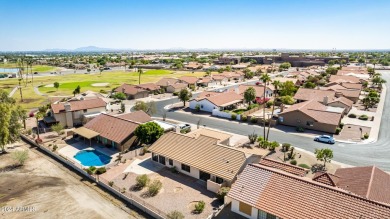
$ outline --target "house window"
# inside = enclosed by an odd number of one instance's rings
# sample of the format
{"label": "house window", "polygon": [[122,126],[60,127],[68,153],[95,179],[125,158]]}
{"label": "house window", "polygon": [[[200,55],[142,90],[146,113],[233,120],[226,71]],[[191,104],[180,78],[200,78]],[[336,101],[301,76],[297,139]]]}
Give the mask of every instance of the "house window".
{"label": "house window", "polygon": [[159,163],[163,164],[164,166],[166,164],[165,159],[165,157],[160,155],[159,158]]}
{"label": "house window", "polygon": [[190,166],[183,164],[181,164],[181,169],[187,172],[190,172]]}
{"label": "house window", "polygon": [[201,171],[200,170],[200,174],[199,178],[204,181],[206,181],[210,179],[211,177],[212,176],[208,173]]}
{"label": "house window", "polygon": [[172,166],[173,166],[173,160],[171,159],[167,160],[169,161],[169,165]]}
{"label": "house window", "polygon": [[203,105],[201,105],[201,108],[203,108]]}
{"label": "house window", "polygon": [[221,178],[217,177],[216,177],[216,183],[221,184],[225,181]]}
{"label": "house window", "polygon": [[249,205],[245,203],[241,202],[239,202],[239,211],[247,215],[251,215],[252,207]]}
{"label": "house window", "polygon": [[311,121],[307,121],[306,125],[309,126],[313,126],[315,124]]}
{"label": "house window", "polygon": [[87,109],[84,109],[83,112],[86,113],[87,111]]}
{"label": "house window", "polygon": [[156,162],[158,162],[158,155],[153,153],[152,154],[152,160]]}

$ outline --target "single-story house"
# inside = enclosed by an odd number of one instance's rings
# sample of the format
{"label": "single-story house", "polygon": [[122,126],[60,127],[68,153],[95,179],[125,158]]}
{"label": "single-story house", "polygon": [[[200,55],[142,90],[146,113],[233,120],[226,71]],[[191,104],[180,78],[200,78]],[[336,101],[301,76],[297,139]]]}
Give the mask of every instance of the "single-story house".
{"label": "single-story house", "polygon": [[196,84],[199,79],[197,77],[193,76],[182,76],[179,78],[179,82],[181,83],[185,83],[188,84],[189,87],[191,85],[196,86]]}
{"label": "single-story house", "polygon": [[162,88],[166,88],[170,85],[175,84],[179,82],[179,80],[175,78],[164,78],[160,79],[157,83],[156,81],[156,85],[160,86]]}
{"label": "single-story house", "polygon": [[[264,86],[262,85],[239,85],[238,90],[240,95],[244,96],[245,91],[249,88],[251,87],[255,89],[256,95],[257,98],[261,98],[264,97]],[[266,93],[265,97],[267,98],[271,98],[272,97],[274,93],[273,86],[268,86],[267,84],[266,89]]]}
{"label": "single-story house", "polygon": [[331,75],[329,79],[329,82],[346,83],[344,82],[351,83],[360,83],[365,80],[363,80],[357,77],[345,75]]}
{"label": "single-story house", "polygon": [[228,78],[224,76],[220,75],[212,75],[213,80],[218,84],[223,85],[221,84],[226,84],[228,82]]}
{"label": "single-story house", "polygon": [[140,123],[121,118],[119,117],[106,114],[101,114],[96,117],[84,125],[84,126],[74,130],[74,133],[79,135],[91,141],[93,140],[101,143],[108,146],[116,148],[122,152],[128,149],[135,143],[137,138],[134,134],[135,129],[139,126]]}
{"label": "single-story house", "polygon": [[203,66],[202,64],[195,62],[189,62],[188,64],[184,65],[185,68],[191,70],[201,69]]}
{"label": "single-story house", "polygon": [[348,112],[352,109],[353,103],[353,101],[342,96],[340,96],[340,97],[329,100],[328,100],[327,104],[323,102],[324,105],[335,107],[340,107],[345,109],[344,112],[344,114],[348,114]]}
{"label": "single-story house", "polygon": [[186,83],[175,83],[177,84],[172,84],[168,86],[167,86],[166,90],[168,93],[172,93],[179,92],[183,89],[187,88],[188,84]]}
{"label": "single-story house", "polygon": [[244,74],[241,72],[225,72],[218,74],[218,75],[226,77],[228,80],[229,81],[233,80],[236,81],[242,81],[244,78]]}
{"label": "single-story house", "polygon": [[330,86],[325,87],[321,87],[321,90],[328,90],[335,91],[336,93],[335,95],[336,97],[343,96],[346,98],[347,98],[355,103],[359,100],[360,92],[361,94],[361,89],[348,88],[343,86],[342,84],[346,84],[347,83],[341,83],[341,84],[337,84]]}
{"label": "single-story house", "polygon": [[152,160],[168,167],[174,167],[177,171],[203,181],[207,184],[207,189],[216,193],[222,186],[231,186],[231,185],[246,163],[256,160],[257,156],[252,156],[247,158],[244,152],[225,146],[217,144],[218,139],[202,135],[196,138],[191,137],[178,133],[170,132],[160,137],[157,141],[150,146],[148,150],[152,152]]}
{"label": "single-story house", "polygon": [[149,96],[149,91],[135,85],[123,84],[121,86],[115,89],[115,92],[121,92],[125,94],[128,100],[129,99],[135,99],[144,98]]}
{"label": "single-story house", "polygon": [[198,79],[200,80],[197,83],[198,86],[209,87],[209,86],[213,86],[217,85],[217,82],[211,77],[203,77]]}
{"label": "single-story house", "polygon": [[314,100],[316,100],[322,102],[324,98],[324,97],[328,97],[330,99],[336,96],[336,92],[332,90],[311,89],[307,88],[299,88],[295,95],[294,94],[294,98],[297,102],[297,103],[305,101]]}
{"label": "single-story house", "polygon": [[150,93],[156,94],[160,93],[161,89],[161,87],[160,86],[153,83],[147,83],[143,84],[135,85],[138,87],[148,91]]}
{"label": "single-story house", "polygon": [[119,118],[131,121],[138,123],[142,123],[140,124],[146,123],[152,121],[152,119],[148,114],[141,110],[137,111],[132,112],[116,115],[115,116]]}
{"label": "single-story house", "polygon": [[240,95],[235,92],[224,92],[220,93],[216,92],[207,92],[207,94],[205,95],[200,95],[198,98],[190,100],[189,104],[189,108],[192,109],[196,109],[198,104],[199,106],[201,111],[211,112],[215,109],[222,111],[226,109],[232,109],[236,105],[243,102],[243,96]]}
{"label": "single-story house", "polygon": [[60,102],[51,104],[51,116],[54,117],[55,121],[65,127],[71,128],[77,125],[81,125],[86,116],[91,116],[91,117],[99,115],[101,113],[106,112],[106,108],[107,104],[103,99],[99,98],[93,98],[95,99],[80,100],[76,100],[65,102]]}
{"label": "single-story house", "polygon": [[259,164],[248,164],[238,178],[225,198],[225,202],[231,202],[232,219],[237,214],[250,219],[263,219],[272,218],[276,219],[283,218],[360,218],[364,217],[376,219],[386,218],[390,218],[390,206],[386,204],[366,198],[338,188],[303,177],[288,173],[282,170]]}
{"label": "single-story house", "polygon": [[289,126],[300,127],[307,129],[315,130],[330,133],[335,133],[336,129],[339,125],[345,110],[344,108],[328,106],[324,105],[314,98],[313,100],[303,102],[295,104],[284,110],[278,115],[279,118],[278,123]]}

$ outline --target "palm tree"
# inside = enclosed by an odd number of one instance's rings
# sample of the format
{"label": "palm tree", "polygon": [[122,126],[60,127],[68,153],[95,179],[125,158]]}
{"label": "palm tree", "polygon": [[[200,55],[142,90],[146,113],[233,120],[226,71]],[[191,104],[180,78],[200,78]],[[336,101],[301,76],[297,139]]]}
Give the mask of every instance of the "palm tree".
{"label": "palm tree", "polygon": [[139,84],[141,84],[141,74],[143,74],[143,70],[142,69],[138,69],[139,77]]}
{"label": "palm tree", "polygon": [[43,113],[39,112],[38,111],[35,115],[37,127],[37,138],[39,139],[40,138],[39,135],[39,122],[38,124],[39,120],[39,119],[43,118]]}
{"label": "palm tree", "polygon": [[[280,81],[276,80],[272,82],[272,84],[275,88],[275,92],[274,97],[272,108],[271,117],[272,118],[274,114],[274,110],[276,98],[278,94],[278,89],[281,85],[282,83]],[[267,142],[268,140],[270,128],[270,121],[268,124],[268,128],[266,138]]]}
{"label": "palm tree", "polygon": [[265,124],[265,102],[266,92],[267,82],[268,84],[270,80],[271,82],[271,79],[269,75],[269,74],[266,73],[261,75],[260,79],[263,83],[264,88],[263,99],[263,123],[264,131],[263,135],[264,139],[266,137]]}

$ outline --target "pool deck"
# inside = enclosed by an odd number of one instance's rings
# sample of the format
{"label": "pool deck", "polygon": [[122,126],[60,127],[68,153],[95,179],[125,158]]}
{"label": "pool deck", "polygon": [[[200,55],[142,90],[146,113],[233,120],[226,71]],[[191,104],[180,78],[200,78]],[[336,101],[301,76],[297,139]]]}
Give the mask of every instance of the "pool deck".
{"label": "pool deck", "polygon": [[119,153],[120,152],[115,149],[111,149],[104,146],[100,144],[92,144],[92,147],[82,142],[74,142],[76,143],[69,144],[66,146],[60,149],[58,152],[61,156],[65,157],[68,159],[81,165],[84,167],[88,167],[82,165],[80,161],[74,158],[74,157],[79,151],[86,150],[95,150],[106,155],[111,157],[112,158],[109,164],[113,163],[114,162],[116,157]]}

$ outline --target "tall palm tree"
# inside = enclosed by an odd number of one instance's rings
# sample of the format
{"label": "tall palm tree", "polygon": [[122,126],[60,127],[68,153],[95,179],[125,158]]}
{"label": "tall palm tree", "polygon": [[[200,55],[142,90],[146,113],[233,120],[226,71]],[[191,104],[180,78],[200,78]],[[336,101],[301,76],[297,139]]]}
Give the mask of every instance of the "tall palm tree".
{"label": "tall palm tree", "polygon": [[263,83],[264,88],[263,97],[263,123],[264,131],[263,136],[265,140],[266,135],[265,122],[265,103],[266,93],[266,89],[267,85],[271,79],[268,73],[266,73],[261,75],[260,79]]}
{"label": "tall palm tree", "polygon": [[[272,82],[272,84],[275,88],[275,92],[274,97],[272,108],[271,117],[272,118],[274,114],[274,110],[276,98],[278,94],[278,90],[281,85],[281,82],[277,80],[276,80]],[[266,138],[267,142],[268,140],[270,128],[270,121],[268,124],[268,128]]]}
{"label": "tall palm tree", "polygon": [[142,69],[138,69],[139,77],[139,84],[141,84],[141,74],[143,74],[143,70]]}
{"label": "tall palm tree", "polygon": [[39,112],[37,112],[35,116],[36,120],[37,128],[37,138],[39,139],[40,138],[39,135],[39,119],[43,118],[44,114],[43,116],[43,113]]}

